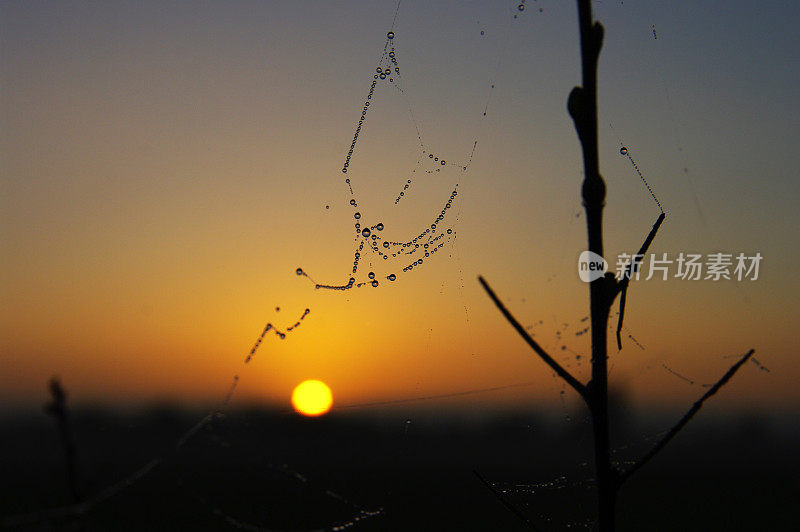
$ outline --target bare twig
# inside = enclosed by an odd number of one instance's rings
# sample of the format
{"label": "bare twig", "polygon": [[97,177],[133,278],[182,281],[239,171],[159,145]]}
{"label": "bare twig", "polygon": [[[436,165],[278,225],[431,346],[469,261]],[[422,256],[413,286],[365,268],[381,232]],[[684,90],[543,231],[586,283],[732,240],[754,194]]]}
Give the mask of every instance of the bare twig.
{"label": "bare twig", "polygon": [[70,430],[69,421],[69,411],[67,405],[67,395],[60,381],[57,377],[53,377],[49,382],[48,386],[52,396],[52,401],[46,405],[44,409],[47,414],[53,416],[56,421],[61,443],[64,449],[68,485],[74,502],[78,503],[82,501],[82,496],[78,487],[75,444]]}
{"label": "bare twig", "polygon": [[[32,525],[49,521],[55,519],[78,518],[86,514],[96,506],[110,499],[148,475],[151,471],[166,461],[169,455],[165,452],[151,460],[126,477],[104,488],[93,495],[83,498],[74,504],[48,508],[43,510],[8,516],[4,516],[0,521],[0,528],[6,528]],[[221,407],[226,405],[233,390],[232,386],[226,399],[206,415],[197,423],[185,432],[176,442],[172,450],[173,454],[177,452],[204,427],[214,420]],[[238,375],[234,382],[234,387],[238,379]]]}
{"label": "bare twig", "polygon": [[507,509],[513,513],[532,529],[534,530],[538,530],[532,522],[518,509],[513,505],[487,481],[481,476],[477,470],[473,470],[473,472],[478,479],[484,484]]}
{"label": "bare twig", "polygon": [[[621,331],[623,323],[627,291],[632,273],[638,269],[659,228],[666,216],[660,203],[639,171],[640,176],[656,202],[661,212],[637,254],[628,266],[625,278],[618,282],[610,272],[589,283],[591,327],[591,378],[586,385],[580,383],[545,352],[527,333],[500,301],[481,276],[479,280],[498,308],[528,344],[555,372],[578,392],[587,404],[592,420],[598,507],[598,527],[601,532],[613,532],[615,528],[614,510],[618,491],[622,482],[652,458],[693,416],[707,399],[718,391],[752,354],[752,350],[727,372],[719,382],[711,388],[655,447],[628,471],[622,472],[611,463],[608,405],[608,362],[607,339],[609,312],[616,296],[621,294],[619,318],[616,333],[617,345],[621,349]],[[603,229],[602,218],[606,194],[606,184],[599,170],[599,160],[597,122],[597,66],[605,29],[600,23],[593,20],[591,0],[577,0],[581,51],[582,85],[574,87],[568,96],[567,109],[574,123],[583,154],[584,178],[581,190],[587,225],[588,251],[603,257]]]}
{"label": "bare twig", "polygon": [[[604,257],[602,219],[606,193],[606,185],[599,171],[597,92],[597,64],[603,40],[604,28],[600,23],[593,20],[591,0],[577,0],[581,49],[582,85],[574,87],[568,96],[567,109],[572,118],[580,141],[585,173],[581,190],[587,225],[588,251]],[[586,402],[591,414],[594,440],[594,450],[598,503],[598,527],[601,532],[614,532],[614,509],[618,485],[615,471],[610,460],[610,448],[608,406],[607,328],[610,307],[616,295],[617,284],[612,275],[608,274],[589,283],[591,327],[591,378],[587,386]]]}
{"label": "bare twig", "polygon": [[620,297],[619,310],[619,315],[617,327],[616,332],[616,339],[618,351],[622,349],[621,340],[621,332],[623,327],[623,323],[625,310],[627,290],[627,285],[621,291]]}
{"label": "bare twig", "polygon": [[485,290],[503,315],[528,344],[542,359],[546,363],[563,379],[579,393],[583,399],[588,401],[586,387],[568,372],[555,360],[546,352],[539,345],[527,332],[523,327],[503,304],[481,275],[478,279]]}
{"label": "bare twig", "polygon": [[626,480],[643,466],[659,452],[692,418],[701,408],[704,402],[719,391],[747,361],[753,354],[755,350],[751,349],[722,376],[699,400],[694,403],[692,407],[666,435],[646,454],[635,463],[632,467],[620,474],[620,484]]}
{"label": "bare twig", "polygon": [[619,317],[616,332],[617,347],[621,350],[621,332],[623,324],[626,299],[627,289],[631,276],[638,267],[654,238],[661,224],[664,221],[666,214],[662,211],[645,240],[637,254],[633,258],[627,269],[626,273],[620,283],[617,285],[620,292]]}

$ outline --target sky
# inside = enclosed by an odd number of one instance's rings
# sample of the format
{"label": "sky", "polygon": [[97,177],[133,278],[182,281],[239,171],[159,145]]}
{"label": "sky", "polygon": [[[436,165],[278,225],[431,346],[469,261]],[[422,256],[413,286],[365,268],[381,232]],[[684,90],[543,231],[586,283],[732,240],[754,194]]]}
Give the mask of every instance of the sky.
{"label": "sky", "polygon": [[[336,407],[519,385],[450,399],[445,403],[475,412],[485,408],[551,406],[577,400],[507,324],[476,281],[482,274],[541,345],[584,381],[588,378],[588,286],[577,278],[577,257],[585,249],[586,228],[579,195],[582,172],[580,145],[566,110],[566,95],[581,80],[575,3],[528,0],[522,12],[515,1],[392,2],[1,2],[0,20],[0,405],[12,409],[45,401],[47,379],[58,374],[75,403],[142,404],[163,401],[202,405],[220,400],[239,375],[232,403],[287,407],[292,389],[304,379],[321,379],[332,388]],[[606,258],[614,269],[618,253],[635,253],[660,212],[632,164],[634,160],[668,215],[650,251],[674,259],[681,253],[762,255],[758,280],[688,280],[675,277],[634,281],[628,295],[622,351],[609,343],[612,385],[639,405],[688,405],[751,347],[759,364],[748,364],[715,400],[716,406],[795,411],[800,405],[798,239],[796,133],[800,128],[800,58],[796,33],[800,7],[795,2],[713,2],[597,1],[594,15],[607,29],[599,65],[600,166],[608,188],[605,216]],[[354,254],[361,242],[408,242],[434,224],[442,246],[409,271],[425,249],[384,259],[366,246],[353,275]],[[243,362],[267,323],[284,332],[310,310],[283,340],[269,331],[249,364]],[[371,82],[392,46],[399,72]],[[366,101],[369,107],[345,174],[341,172]],[[342,290],[315,289],[315,284],[345,285],[352,276],[365,286]],[[361,238],[353,229],[357,221],[380,238]],[[442,220],[436,221],[454,189],[457,193]]]}

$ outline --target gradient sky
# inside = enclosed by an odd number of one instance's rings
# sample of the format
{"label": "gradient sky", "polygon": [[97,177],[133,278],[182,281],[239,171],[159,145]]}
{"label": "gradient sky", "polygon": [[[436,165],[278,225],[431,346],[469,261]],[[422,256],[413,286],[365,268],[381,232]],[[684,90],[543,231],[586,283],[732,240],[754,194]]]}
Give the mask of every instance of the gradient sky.
{"label": "gradient sky", "polygon": [[[326,381],[339,405],[431,395],[522,383],[531,385],[456,400],[472,409],[491,404],[537,405],[558,402],[562,385],[504,321],[476,281],[481,273],[545,348],[586,379],[588,335],[575,336],[588,309],[588,287],[577,278],[576,261],[585,244],[585,221],[579,199],[582,171],[580,147],[564,103],[580,78],[575,2],[530,0],[521,14],[515,2],[429,2],[402,0],[393,30],[402,80],[378,84],[348,172],[365,223],[383,222],[385,239],[407,241],[433,221],[457,182],[459,195],[443,223],[457,235],[421,267],[403,274],[409,259],[384,260],[366,251],[356,281],[373,269],[382,284],[343,292],[320,290],[294,272],[299,266],[320,283],[346,283],[355,251],[352,206],[341,169],[395,13],[396,2],[1,2],[0,16],[0,405],[41,404],[49,376],[59,374],[75,402],[143,403],[161,400],[212,402],[223,396],[234,374],[242,376],[234,401],[287,405],[292,388],[307,377]],[[611,381],[641,404],[690,403],[733,362],[728,357],[751,349],[770,373],[748,364],[717,400],[718,407],[800,408],[798,240],[796,141],[800,125],[800,57],[796,32],[800,11],[798,3],[609,1],[595,2],[595,15],[607,28],[599,66],[601,170],[608,184],[605,233],[607,258],[638,249],[659,211],[619,146],[626,145],[669,214],[651,250],[658,253],[762,253],[760,278],[754,281],[639,281],[630,289],[625,326],[645,350],[627,340],[621,353],[612,352]],[[312,311],[284,341],[269,335],[250,365],[241,363],[267,321],[285,329],[308,308]],[[416,126],[426,149],[450,163],[435,174],[424,173]],[[400,204],[393,203],[408,178],[414,180]],[[458,171],[478,142],[468,171]],[[690,385],[664,367],[695,381]]]}

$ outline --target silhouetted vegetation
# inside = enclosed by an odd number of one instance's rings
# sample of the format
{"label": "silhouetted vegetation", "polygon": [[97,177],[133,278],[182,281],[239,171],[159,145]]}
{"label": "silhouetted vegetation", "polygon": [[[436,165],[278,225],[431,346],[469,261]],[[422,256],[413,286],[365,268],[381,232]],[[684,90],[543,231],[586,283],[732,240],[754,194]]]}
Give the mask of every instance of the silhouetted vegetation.
{"label": "silhouetted vegetation", "polygon": [[59,437],[63,450],[66,469],[66,477],[69,490],[74,502],[80,502],[81,494],[78,485],[76,458],[76,449],[69,422],[68,408],[67,403],[67,395],[58,378],[54,377],[50,380],[48,387],[53,399],[44,407],[44,411],[55,419]]}
{"label": "silhouetted vegetation", "polygon": [[[661,450],[688,422],[700,409],[705,401],[716,393],[755,352],[751,349],[715,384],[701,397],[670,431],[633,465],[624,469],[613,464],[611,458],[609,432],[607,329],[610,309],[619,294],[619,318],[616,334],[618,347],[622,348],[620,334],[624,318],[625,304],[631,274],[638,270],[641,258],[647,251],[666,215],[657,199],[653,194],[661,212],[638,252],[628,266],[627,274],[618,281],[611,271],[589,283],[591,327],[591,379],[584,385],[565,369],[536,342],[506,308],[483,278],[479,279],[483,287],[506,318],[534,351],[568,384],[579,394],[588,408],[593,424],[594,458],[597,489],[597,512],[599,528],[602,532],[615,531],[615,510],[617,494],[623,483]],[[604,256],[602,219],[607,187],[599,171],[597,112],[597,64],[603,41],[604,27],[593,19],[590,0],[577,0],[579,20],[582,75],[582,85],[574,87],[569,95],[567,107],[576,129],[582,149],[585,176],[582,187],[582,198],[587,220],[588,250],[600,258]]]}
{"label": "silhouetted vegetation", "polygon": [[[0,527],[17,530],[70,529],[78,522],[87,530],[236,530],[228,518],[257,525],[260,530],[327,530],[351,520],[360,508],[384,510],[381,516],[359,522],[358,530],[511,530],[524,528],[524,523],[490,495],[472,471],[476,471],[541,530],[592,529],[595,483],[590,478],[589,466],[574,458],[591,452],[590,426],[584,422],[565,423],[562,415],[530,410],[495,412],[484,422],[469,421],[432,406],[429,415],[416,417],[408,427],[403,409],[375,414],[333,412],[327,418],[310,419],[291,414],[259,409],[236,409],[199,431],[179,452],[168,454],[162,464],[116,495],[78,515],[43,515],[43,508],[71,506],[72,496],[57,479],[63,477],[63,456],[49,420],[40,414],[0,420],[0,437],[4,451],[0,457]],[[665,454],[639,473],[620,499],[619,530],[790,530],[800,519],[791,510],[800,488],[797,477],[800,434],[790,418],[766,418],[740,414],[727,420],[717,419],[686,429]],[[165,442],[174,442],[203,413],[162,406],[136,412],[97,409],[72,411],[71,420],[76,439],[80,442],[80,470],[89,496],[99,493],[164,452]],[[648,443],[641,435],[656,435],[670,417],[670,412],[630,412],[622,434],[633,443],[614,456],[621,461],[641,453]],[[27,521],[12,518],[27,514]]]}

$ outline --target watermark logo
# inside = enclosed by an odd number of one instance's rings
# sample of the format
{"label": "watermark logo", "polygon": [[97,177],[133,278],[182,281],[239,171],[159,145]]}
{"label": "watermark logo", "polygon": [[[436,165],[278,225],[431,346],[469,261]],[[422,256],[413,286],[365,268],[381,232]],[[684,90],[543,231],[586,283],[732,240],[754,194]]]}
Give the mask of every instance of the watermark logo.
{"label": "watermark logo", "polygon": [[581,253],[578,260],[578,273],[581,280],[588,283],[603,277],[606,271],[608,271],[608,264],[602,256],[587,250]]}
{"label": "watermark logo", "polygon": [[[719,280],[756,281],[759,277],[759,270],[763,256],[757,252],[753,255],[726,253],[711,253],[706,255],[680,252],[677,256],[670,257],[666,252],[659,255],[653,253],[648,256],[623,253],[617,257],[615,278],[619,281],[626,279],[639,280],[641,272],[645,272],[644,280],[649,280],[654,277],[661,280],[676,279],[696,281],[701,280],[721,281]],[[578,271],[580,279],[585,282],[591,282],[603,276],[608,270],[608,265],[602,257],[589,251],[583,251],[578,260]]]}

